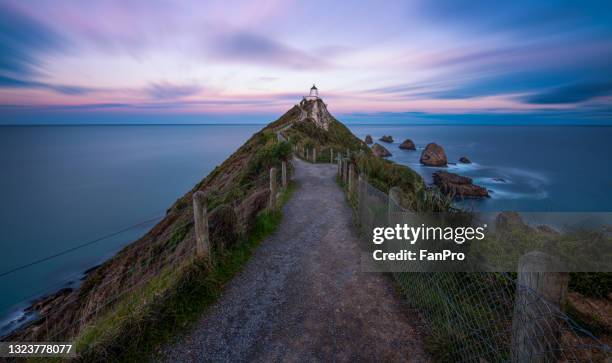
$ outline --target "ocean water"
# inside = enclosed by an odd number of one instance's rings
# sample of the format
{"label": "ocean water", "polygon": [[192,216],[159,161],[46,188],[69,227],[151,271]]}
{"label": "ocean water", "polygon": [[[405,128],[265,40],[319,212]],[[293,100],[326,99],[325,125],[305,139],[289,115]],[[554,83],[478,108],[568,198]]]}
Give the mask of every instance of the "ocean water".
{"label": "ocean water", "polygon": [[[376,142],[386,147],[393,155],[388,159],[409,166],[425,177],[426,182],[431,183],[431,174],[437,170],[443,170],[471,177],[475,183],[490,190],[491,198],[465,201],[465,206],[478,211],[499,211],[508,210],[530,212],[612,212],[612,169],[609,164],[612,153],[612,127],[600,126],[497,126],[481,125],[477,126],[441,125],[434,126],[412,125],[407,126],[389,125],[353,125],[349,128],[362,139],[369,133]],[[445,168],[425,167],[419,163],[420,154],[429,142],[436,142],[444,148],[450,163],[456,163]],[[412,139],[417,147],[416,151],[401,150],[398,145],[408,138]],[[395,143],[387,144],[378,140],[383,135],[392,135]],[[473,164],[459,164],[458,159],[462,156],[467,156]]]}
{"label": "ocean water", "polygon": [[[0,127],[0,336],[14,325],[16,319],[24,318],[22,311],[33,299],[67,286],[77,285],[84,271],[100,263],[146,232],[175,200],[191,188],[257,131],[262,125],[194,125],[190,126],[72,126]],[[612,151],[612,127],[535,126],[450,126],[348,125],[362,139],[367,133],[377,139],[384,134],[393,135],[395,144],[384,144],[393,154],[391,159],[414,168],[428,180],[437,168],[421,167],[418,161],[421,150],[429,142],[437,142],[445,148],[451,162],[464,155],[474,162],[469,165],[450,165],[447,170],[472,177],[475,182],[492,190],[491,199],[469,202],[476,210],[563,211],[612,211],[612,168],[608,165]],[[7,271],[85,243],[90,245],[3,276]],[[410,138],[417,144],[418,151],[401,151],[397,145],[406,138]]]}
{"label": "ocean water", "polygon": [[[189,190],[256,132],[260,129],[261,125],[199,126],[68,126],[0,127],[0,273],[84,243],[93,242],[88,246],[36,265],[0,277],[0,335],[12,326],[8,322],[25,318],[21,311],[33,299],[65,287],[78,284],[84,271],[108,259],[123,246],[143,235],[176,199]],[[123,230],[144,221],[149,221],[111,237],[94,242],[99,238]]]}

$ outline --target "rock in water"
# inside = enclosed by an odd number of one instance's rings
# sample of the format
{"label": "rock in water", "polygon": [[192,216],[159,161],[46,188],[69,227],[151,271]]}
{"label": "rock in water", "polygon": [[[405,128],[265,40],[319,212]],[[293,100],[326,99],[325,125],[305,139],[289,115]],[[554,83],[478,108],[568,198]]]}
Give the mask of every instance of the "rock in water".
{"label": "rock in water", "polygon": [[472,179],[471,178],[443,171],[438,171],[433,174],[433,178],[434,184],[438,186],[442,192],[464,198],[468,197],[473,198],[489,197],[489,194],[486,188],[473,184]]}
{"label": "rock in water", "polygon": [[378,140],[388,143],[392,143],[393,141],[393,139],[391,135],[384,135]]}
{"label": "rock in water", "polygon": [[440,145],[433,143],[429,143],[421,154],[420,161],[423,165],[430,166],[447,166],[447,157],[444,150]]}
{"label": "rock in water", "polygon": [[525,232],[530,230],[530,227],[525,223],[521,217],[517,212],[506,211],[498,214],[495,221],[495,227],[498,232],[507,232],[518,231]]}
{"label": "rock in water", "polygon": [[416,147],[413,141],[409,139],[406,139],[399,147],[400,149],[409,150],[416,150]]}
{"label": "rock in water", "polygon": [[386,148],[377,143],[375,143],[372,147],[372,151],[375,156],[380,157],[387,157],[392,155]]}
{"label": "rock in water", "polygon": [[462,156],[459,160],[460,163],[469,164],[471,163],[471,160],[465,156]]}
{"label": "rock in water", "polygon": [[366,135],[365,139],[365,143],[369,145],[373,143],[373,139],[372,139],[371,135]]}

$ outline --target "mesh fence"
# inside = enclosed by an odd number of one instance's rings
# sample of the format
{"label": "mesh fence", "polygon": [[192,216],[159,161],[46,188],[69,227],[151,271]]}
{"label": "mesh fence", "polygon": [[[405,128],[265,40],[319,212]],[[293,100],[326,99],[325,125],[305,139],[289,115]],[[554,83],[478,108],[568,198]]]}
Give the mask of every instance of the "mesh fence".
{"label": "mesh fence", "polygon": [[[414,264],[405,270],[422,272],[393,272],[392,274],[409,305],[417,311],[426,328],[427,344],[437,360],[460,362],[560,362],[609,361],[612,357],[610,348],[585,329],[581,327],[562,311],[564,305],[558,301],[552,301],[542,292],[529,287],[529,279],[539,277],[536,272],[527,273],[475,272],[427,272],[428,265],[416,266],[417,261],[406,261],[402,263]],[[349,195],[349,200],[356,199],[356,215],[363,241],[362,248],[372,248],[373,228],[414,222],[415,214],[401,206],[393,188],[388,195],[372,186],[361,175],[353,195]],[[552,278],[567,279],[567,274],[557,272]]]}

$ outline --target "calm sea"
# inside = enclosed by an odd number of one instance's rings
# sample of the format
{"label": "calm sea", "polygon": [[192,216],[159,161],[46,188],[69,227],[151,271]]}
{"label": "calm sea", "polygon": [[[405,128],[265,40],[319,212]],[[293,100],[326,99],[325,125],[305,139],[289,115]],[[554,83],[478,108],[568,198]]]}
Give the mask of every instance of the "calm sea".
{"label": "calm sea", "polygon": [[[70,126],[0,127],[0,252],[0,327],[0,335],[15,325],[7,323],[23,317],[21,310],[35,298],[63,287],[78,284],[83,272],[110,257],[123,246],[146,232],[174,201],[191,188],[262,126],[258,125],[196,125],[190,126]],[[472,203],[479,210],[567,211],[612,211],[612,171],[608,160],[612,152],[612,127],[536,126],[411,126],[355,125],[350,127],[357,136],[371,135],[376,139],[385,134],[391,134],[396,142],[387,146],[393,154],[392,160],[411,166],[428,179],[435,168],[423,168],[417,163],[421,149],[429,142],[437,142],[445,148],[451,162],[456,162],[460,156],[468,156],[474,164],[449,166],[447,170],[472,177],[475,182],[492,190],[492,198]],[[79,245],[90,243],[85,247],[1,277],[4,272]],[[402,151],[397,145],[406,138],[412,138],[419,151]]]}

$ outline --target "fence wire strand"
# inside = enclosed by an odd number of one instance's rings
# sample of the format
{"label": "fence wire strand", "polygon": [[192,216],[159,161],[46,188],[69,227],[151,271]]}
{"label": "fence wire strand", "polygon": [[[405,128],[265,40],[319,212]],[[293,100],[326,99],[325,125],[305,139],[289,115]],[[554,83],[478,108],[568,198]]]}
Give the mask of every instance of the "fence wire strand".
{"label": "fence wire strand", "polygon": [[[131,265],[128,269],[109,279],[102,275],[102,282],[93,285],[92,290],[103,291],[108,290],[109,285],[116,285],[116,289],[114,289],[96,302],[82,296],[76,291],[69,293],[68,298],[43,316],[36,318],[30,323],[40,327],[35,330],[45,334],[35,334],[48,342],[73,336],[83,331],[100,313],[104,313],[107,309],[112,308],[111,304],[117,303],[129,293],[136,292],[138,288],[143,287],[160,273],[155,273],[145,276],[136,274],[139,270],[148,271],[153,263],[159,264],[155,271],[166,271],[171,263],[176,263],[172,267],[175,271],[179,266],[184,266],[188,261],[192,261],[196,253],[195,246],[190,245],[177,253],[171,253],[169,258],[162,258],[158,255],[149,253],[147,257],[139,259],[137,264]],[[137,227],[162,219],[162,216],[144,221],[121,230],[90,241],[32,262],[1,273],[0,277],[13,273],[17,271],[30,268],[38,264],[57,258],[75,250],[89,246]],[[96,304],[90,309],[83,309],[83,314],[75,320],[65,324],[59,329],[50,326],[51,322],[60,323],[67,317],[58,316],[69,306],[76,303],[81,304]],[[214,190],[207,190],[206,194],[219,198],[230,199],[226,204],[233,205],[243,198],[243,194],[237,195],[232,190],[219,193]],[[255,179],[241,185],[243,191],[254,187],[267,186],[270,182],[270,176],[267,171]],[[25,304],[25,300],[40,296],[51,288],[47,288],[29,296],[16,304],[10,304],[15,307]],[[276,182],[278,186],[282,186],[282,164],[273,166],[277,169],[276,176]],[[52,285],[52,287],[66,286],[66,281]],[[287,165],[287,177],[290,177],[289,165]],[[69,277],[82,275],[82,271]],[[13,334],[12,332],[5,335],[2,339]]]}
{"label": "fence wire strand", "polygon": [[[484,272],[427,272],[426,267],[414,266],[417,261],[404,261],[413,265],[404,272],[393,272],[392,274],[408,304],[417,311],[425,326],[429,342],[441,361],[470,362],[539,362],[558,361],[562,362],[605,361],[612,357],[610,348],[535,291],[518,283],[515,274]],[[398,198],[373,187],[363,175],[356,189],[357,210],[356,217],[365,246],[371,245],[373,228],[414,222],[414,213],[400,205]]]}

